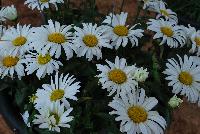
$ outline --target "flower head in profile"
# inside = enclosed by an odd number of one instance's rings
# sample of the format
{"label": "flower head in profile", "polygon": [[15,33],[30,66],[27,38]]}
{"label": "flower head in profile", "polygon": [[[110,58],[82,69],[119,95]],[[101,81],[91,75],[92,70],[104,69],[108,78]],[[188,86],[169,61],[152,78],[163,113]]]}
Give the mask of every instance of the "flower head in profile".
{"label": "flower head in profile", "polygon": [[121,92],[120,97],[114,97],[112,101],[112,102],[109,103],[109,106],[114,110],[109,113],[112,115],[114,115],[118,116],[114,119],[117,121],[121,121],[120,127],[120,131],[122,132],[126,132],[128,134],[140,134],[138,133],[147,134],[161,134],[165,133],[163,131],[166,127],[166,123],[165,119],[161,116],[160,116],[158,112],[151,109],[153,108],[157,105],[158,101],[156,98],[152,97],[147,97],[145,94],[145,90],[143,89],[138,89],[135,91],[131,91],[127,93],[122,93]]}
{"label": "flower head in profile", "polygon": [[41,89],[38,89],[35,94],[37,97],[35,100],[35,105],[36,109],[39,109],[47,105],[49,105],[56,102],[63,103],[65,107],[68,107],[70,105],[68,101],[69,99],[72,100],[77,100],[76,93],[80,92],[79,91],[80,86],[80,82],[75,82],[76,79],[68,74],[64,76],[64,74],[61,74],[59,78],[58,71],[55,76],[55,81],[51,76],[51,83],[49,84],[43,84]]}
{"label": "flower head in profile", "polygon": [[196,62],[194,57],[185,55],[183,59],[178,55],[177,55],[179,60],[175,60],[174,58],[170,59],[168,59],[168,61],[166,64],[167,67],[163,73],[167,75],[167,76],[165,79],[170,82],[168,82],[168,86],[171,86],[172,88],[172,93],[176,94],[185,95],[187,98],[191,103],[195,103],[197,102],[199,97],[200,97],[200,88],[199,90],[200,82],[199,84],[200,78],[200,66],[198,66]]}
{"label": "flower head in profile", "polygon": [[69,115],[73,109],[74,108],[68,107],[64,107],[64,104],[61,104],[57,102],[46,106],[41,109],[38,110],[39,114],[37,114],[35,115],[35,119],[33,121],[34,124],[39,124],[39,128],[46,128],[52,131],[60,132],[60,129],[61,127],[70,128],[69,121],[70,123],[73,119],[73,116],[69,116]]}
{"label": "flower head in profile", "polygon": [[102,26],[97,26],[97,24],[87,23],[83,23],[83,28],[78,27],[74,27],[75,30],[74,45],[76,45],[77,49],[77,56],[79,57],[86,56],[86,57],[90,62],[96,55],[97,60],[101,59],[102,58],[102,54],[101,49],[104,47],[108,48],[112,48],[113,47],[109,44],[109,40],[108,38],[109,34],[106,33],[106,28]]}
{"label": "flower head in profile", "polygon": [[185,32],[182,27],[178,25],[173,21],[167,21],[163,19],[157,19],[159,20],[151,19],[147,23],[148,26],[147,29],[152,31],[155,32],[155,36],[154,34],[153,39],[161,39],[160,45],[164,44],[166,43],[169,47],[173,48],[177,48],[178,46],[182,46],[181,47],[186,44],[186,41],[187,37],[185,33]]}
{"label": "flower head in profile", "polygon": [[155,12],[156,12],[159,14],[155,17],[158,19],[164,17],[166,20],[171,21],[175,21],[173,22],[178,23],[178,21],[177,14],[170,9],[167,9],[166,7],[166,3],[162,2],[164,1],[159,1],[157,5],[156,7],[155,5]]}
{"label": "flower head in profile", "polygon": [[48,52],[50,55],[51,56],[55,56],[55,58],[59,58],[61,56],[62,48],[64,49],[67,59],[67,60],[73,57],[73,52],[76,51],[76,47],[72,44],[72,33],[70,30],[72,29],[72,25],[61,25],[59,22],[55,21],[55,24],[52,20],[48,20],[48,25],[45,25],[34,29],[34,33],[31,39],[32,42],[31,45],[37,52],[42,54],[43,56],[47,54]]}
{"label": "flower head in profile", "polygon": [[127,65],[126,60],[127,59],[121,58],[121,60],[118,56],[115,58],[115,62],[113,63],[107,60],[106,59],[106,63],[109,65],[105,65],[97,64],[97,71],[99,71],[99,74],[96,76],[99,78],[99,82],[102,84],[102,88],[107,90],[109,92],[109,96],[115,93],[116,93],[118,96],[120,92],[126,92],[132,89],[135,89],[138,83],[133,79],[132,74],[132,70],[133,72],[136,68],[134,65],[130,66]]}
{"label": "flower head in profile", "polygon": [[111,45],[115,47],[115,49],[117,49],[121,46],[125,47],[128,43],[129,40],[133,46],[138,46],[138,38],[141,38],[143,35],[144,30],[140,29],[136,29],[137,24],[129,28],[129,27],[126,23],[128,13],[121,12],[121,14],[117,14],[115,15],[111,13],[107,16],[106,15],[106,19],[102,22],[108,25],[106,28],[107,28],[109,33],[110,33],[110,37],[112,42]]}

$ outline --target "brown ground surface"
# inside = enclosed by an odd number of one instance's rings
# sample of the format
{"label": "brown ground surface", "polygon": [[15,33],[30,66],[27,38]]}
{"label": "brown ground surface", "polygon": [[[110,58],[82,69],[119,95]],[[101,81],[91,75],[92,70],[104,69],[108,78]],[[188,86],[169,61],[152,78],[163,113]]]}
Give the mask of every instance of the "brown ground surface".
{"label": "brown ground surface", "polygon": [[[171,125],[168,129],[166,133],[167,134],[200,134],[200,108],[199,108],[194,104],[190,104],[186,101],[184,101],[184,102],[178,109],[174,110],[173,115],[173,120]],[[32,24],[33,26],[37,26],[41,24],[41,20],[40,15],[38,12],[34,12],[23,5],[23,0],[1,0],[4,6],[5,5],[9,5],[13,4],[17,7],[19,14],[20,18],[19,20],[21,24]],[[120,4],[122,0],[112,0],[114,1],[112,2],[108,0],[97,0],[97,4],[99,8],[100,12],[106,13],[109,8],[110,10],[113,4],[111,3],[114,3],[115,8],[113,9],[118,12],[120,8]],[[135,16],[136,14],[137,7],[135,3],[136,0],[125,0],[124,9],[123,11],[127,11],[131,17]],[[0,115],[0,134],[11,134],[11,133],[7,128],[4,122],[3,123],[3,119]],[[74,0],[77,6],[78,5],[79,5],[80,0]]]}

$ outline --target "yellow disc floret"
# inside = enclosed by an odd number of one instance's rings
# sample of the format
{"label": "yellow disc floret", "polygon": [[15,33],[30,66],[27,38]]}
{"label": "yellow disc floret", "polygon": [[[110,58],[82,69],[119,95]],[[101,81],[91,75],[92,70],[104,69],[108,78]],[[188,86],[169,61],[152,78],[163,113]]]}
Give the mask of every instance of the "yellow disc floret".
{"label": "yellow disc floret", "polygon": [[98,44],[98,40],[96,36],[91,34],[87,34],[89,35],[85,35],[83,38],[83,42],[84,42],[86,46],[90,47],[94,47]]}
{"label": "yellow disc floret", "polygon": [[19,59],[18,57],[14,56],[8,56],[4,57],[2,62],[3,64],[3,66],[7,67],[11,67],[16,65],[18,63]]}
{"label": "yellow disc floret", "polygon": [[146,121],[148,116],[148,113],[147,112],[143,107],[139,106],[132,106],[134,107],[130,107],[127,112],[129,118],[135,123],[141,123]]}
{"label": "yellow disc floret", "polygon": [[44,55],[44,56],[40,54],[38,57],[38,63],[42,65],[47,64],[51,59],[51,58],[50,54],[48,54]]}
{"label": "yellow disc floret", "polygon": [[21,36],[16,38],[12,41],[12,44],[15,46],[20,46],[24,45],[27,41],[27,39],[25,37]]}
{"label": "yellow disc floret", "polygon": [[192,75],[189,73],[185,71],[182,71],[179,75],[178,80],[179,78],[179,81],[185,85],[192,85],[193,79]]}
{"label": "yellow disc floret", "polygon": [[118,25],[114,27],[113,30],[114,33],[119,36],[127,36],[128,34],[128,28],[126,26],[120,25]]}
{"label": "yellow disc floret", "polygon": [[64,95],[64,90],[60,89],[57,89],[53,90],[50,96],[50,100],[52,101],[56,101],[62,99]]}
{"label": "yellow disc floret", "polygon": [[65,42],[66,42],[65,36],[63,34],[59,33],[52,33],[48,35],[48,41],[59,44],[61,44]]}
{"label": "yellow disc floret", "polygon": [[113,69],[115,70],[111,70],[108,74],[108,78],[112,81],[118,84],[122,84],[122,83],[126,82],[127,78],[126,74],[121,70],[119,69]]}
{"label": "yellow disc floret", "polygon": [[49,0],[38,0],[42,3],[46,3],[50,1]]}
{"label": "yellow disc floret", "polygon": [[197,46],[200,46],[200,37],[197,37],[193,40],[195,41]]}
{"label": "yellow disc floret", "polygon": [[168,37],[172,37],[174,34],[173,30],[172,29],[172,28],[165,26],[167,27],[161,27],[160,29],[162,33]]}
{"label": "yellow disc floret", "polygon": [[160,13],[163,15],[169,17],[169,13],[165,10],[162,10],[161,8]]}

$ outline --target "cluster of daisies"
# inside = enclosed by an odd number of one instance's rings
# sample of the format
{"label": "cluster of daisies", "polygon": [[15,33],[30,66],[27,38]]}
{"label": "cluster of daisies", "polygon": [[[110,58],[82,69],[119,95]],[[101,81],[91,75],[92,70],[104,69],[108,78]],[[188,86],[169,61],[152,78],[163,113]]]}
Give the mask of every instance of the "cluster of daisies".
{"label": "cluster of daisies", "polygon": [[[127,17],[127,13],[122,12],[119,14],[110,13],[100,25],[89,23],[84,23],[79,27],[72,25],[63,25],[56,21],[49,20],[47,25],[43,25],[39,27],[32,27],[29,25],[23,25],[17,24],[17,26],[6,28],[1,25],[0,37],[1,41],[0,50],[0,74],[2,79],[6,76],[13,78],[17,76],[20,80],[21,77],[35,73],[39,80],[47,75],[51,75],[56,72],[55,76],[51,78],[50,84],[43,84],[30,99],[37,111],[34,120],[30,122],[28,110],[23,115],[24,120],[29,127],[33,124],[38,124],[40,128],[46,128],[52,131],[60,132],[61,127],[70,127],[69,122],[73,120],[72,111],[73,109],[70,104],[70,101],[77,101],[76,95],[81,87],[80,84],[73,75],[67,74],[59,74],[59,70],[62,65],[61,60],[64,50],[66,62],[74,57],[84,57],[89,61],[103,59],[102,48],[111,49],[119,49],[119,47],[126,47],[129,43],[134,47],[139,45],[139,39],[143,37],[144,30],[138,28],[138,25],[130,26],[126,24]],[[145,90],[139,87],[139,83],[144,83],[149,75],[147,69],[141,68],[134,65],[129,65],[124,58],[119,58],[117,55],[114,62],[106,60],[107,65],[98,64],[96,65],[98,73],[99,83],[102,85],[102,89],[106,89],[108,93],[113,99],[108,105],[114,110],[109,113],[117,116],[115,121],[121,121],[120,127],[120,131],[130,134],[142,133],[147,134],[163,134],[166,127],[166,121],[157,111],[151,110],[157,105],[158,101],[156,98],[146,96]],[[172,10],[168,9],[166,3],[160,0],[142,0],[144,4],[143,8],[157,13],[155,19],[150,19],[147,23],[147,30],[154,32],[153,39],[157,39],[161,45],[166,45],[172,48],[176,48],[186,46],[187,42],[191,44],[191,49],[189,52],[198,56],[189,56],[185,55],[182,59],[178,54],[177,56],[178,60],[173,58],[168,60],[166,64],[167,68],[163,72],[166,76],[165,80],[169,81],[168,85],[173,87],[172,91],[176,95],[169,100],[169,104],[173,107],[177,107],[182,101],[177,95],[185,95],[191,103],[200,102],[200,57],[200,31],[190,26],[186,27],[178,24],[178,19],[176,14]],[[57,3],[64,3],[64,0],[26,0],[25,2],[29,7],[41,10],[53,5],[57,8]],[[15,8],[12,5],[9,9],[3,8],[0,15],[0,19],[3,21],[7,18],[3,11]]]}

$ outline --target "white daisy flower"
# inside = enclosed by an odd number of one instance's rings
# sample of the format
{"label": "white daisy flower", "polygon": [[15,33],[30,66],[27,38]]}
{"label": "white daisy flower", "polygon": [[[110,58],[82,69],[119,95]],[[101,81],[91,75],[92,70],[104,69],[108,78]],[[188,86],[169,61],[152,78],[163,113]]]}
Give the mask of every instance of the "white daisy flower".
{"label": "white daisy flower", "polygon": [[140,134],[138,133],[147,134],[164,134],[163,129],[167,128],[166,127],[166,123],[165,119],[161,116],[159,114],[157,111],[151,111],[153,107],[154,108],[157,105],[158,101],[157,99],[153,97],[149,97],[145,96],[145,90],[143,89],[137,89],[135,93],[134,91],[128,93],[122,94],[120,94],[120,97],[115,97],[112,102],[108,103],[110,104],[108,105],[114,109],[110,114],[114,115],[112,114],[119,116],[114,119],[117,121],[121,121],[120,127],[120,131],[122,132],[126,132],[128,134]]}
{"label": "white daisy flower", "polygon": [[159,2],[158,6],[155,6],[155,11],[159,14],[155,17],[158,19],[162,17],[164,17],[166,20],[173,21],[176,23],[178,23],[178,21],[177,14],[170,9],[168,9],[167,10],[166,5],[163,1],[159,1]]}
{"label": "white daisy flower", "polygon": [[4,8],[3,13],[5,18],[12,21],[16,20],[17,18],[18,17],[16,7],[15,9],[14,5],[10,5],[12,6],[8,6]]}
{"label": "white daisy flower", "polygon": [[28,7],[32,9],[32,10],[36,8],[36,9],[41,10],[43,10],[50,7],[50,5],[54,5],[56,9],[57,10],[58,10],[57,3],[64,3],[64,1],[62,0],[26,0],[24,4],[28,5]]}
{"label": "white daisy flower", "polygon": [[69,105],[68,99],[75,100],[77,100],[76,93],[79,92],[80,85],[80,82],[74,82],[76,79],[68,74],[65,77],[62,73],[60,77],[58,75],[58,71],[55,76],[55,80],[54,82],[51,76],[51,84],[44,84],[42,85],[42,89],[38,89],[36,93],[37,98],[36,98],[34,102],[36,105],[34,106],[38,109],[45,106],[46,105],[48,105],[58,101],[59,102],[63,102],[66,107],[70,106]]}
{"label": "white daisy flower", "polygon": [[16,56],[8,54],[9,53],[4,53],[0,55],[0,72],[1,78],[5,78],[3,77],[8,76],[12,78],[14,77],[14,73],[16,72],[19,79],[21,79],[22,76],[25,76],[23,62],[23,56],[17,55]]}
{"label": "white daisy flower", "polygon": [[118,96],[120,92],[124,92],[129,91],[136,88],[134,87],[137,86],[138,83],[133,79],[132,74],[132,72],[137,68],[133,65],[131,66],[127,66],[126,59],[123,58],[119,59],[118,55],[115,59],[115,63],[113,63],[107,60],[106,61],[109,66],[105,65],[97,64],[97,70],[101,73],[96,76],[99,78],[99,82],[102,84],[102,88],[107,90],[109,92],[109,96],[115,93],[116,92]]}
{"label": "white daisy flower", "polygon": [[25,60],[24,62],[26,63],[26,67],[25,71],[27,71],[27,75],[29,75],[36,71],[37,70],[36,76],[40,79],[40,78],[44,78],[46,75],[47,74],[49,75],[53,73],[54,71],[58,71],[59,70],[59,66],[63,66],[63,64],[61,62],[54,59],[48,53],[45,55],[44,56],[41,54],[30,52],[30,54],[25,55]]}
{"label": "white daisy flower", "polygon": [[60,23],[56,21],[55,20],[55,25],[52,20],[49,20],[48,22],[49,24],[34,29],[34,35],[33,35],[31,40],[32,42],[31,46],[40,53],[41,53],[44,55],[48,53],[52,56],[55,55],[55,58],[59,58],[61,54],[61,48],[63,48],[65,52],[67,59],[69,59],[73,57],[73,51],[76,51],[76,47],[72,44],[72,35],[73,33],[69,31],[72,29],[72,25],[60,25]]}
{"label": "white daisy flower", "polygon": [[26,25],[22,26],[18,24],[17,27],[17,28],[12,27],[6,30],[3,35],[1,39],[1,40],[6,41],[6,43],[5,45],[1,45],[1,49],[7,51],[9,52],[7,53],[13,53],[11,54],[16,55],[18,54],[22,55],[26,52],[31,49],[29,45],[30,43],[30,39],[32,31],[32,28],[30,28],[30,25]]}
{"label": "white daisy flower", "polygon": [[156,32],[156,33],[153,38],[153,39],[157,39],[162,38],[162,40],[160,44],[161,45],[165,43],[167,43],[168,46],[172,48],[176,48],[180,45],[181,47],[186,44],[186,39],[187,39],[184,31],[182,27],[177,25],[175,22],[171,21],[166,21],[162,19],[157,20],[153,19],[150,19],[148,23],[147,22],[148,26],[147,29],[152,31]]}
{"label": "white daisy flower", "polygon": [[115,47],[115,49],[118,49],[121,44],[124,48],[128,43],[128,39],[129,41],[130,39],[132,46],[138,46],[138,38],[141,38],[143,35],[144,30],[140,29],[136,29],[134,28],[138,25],[137,24],[129,28],[127,27],[129,27],[126,23],[128,13],[121,12],[121,14],[117,14],[115,15],[111,13],[110,12],[109,16],[106,16],[106,19],[102,22],[111,26],[112,27],[108,28],[110,35],[111,41],[112,41],[111,45]]}
{"label": "white daisy flower", "polygon": [[42,109],[38,110],[39,112],[40,113],[34,116],[36,117],[33,121],[34,124],[39,124],[39,128],[47,128],[51,131],[61,132],[60,131],[60,127],[63,127],[70,128],[70,126],[71,125],[67,124],[73,120],[73,116],[69,116],[69,115],[73,109],[69,107],[65,108],[64,105],[57,102],[58,103],[51,103],[53,104],[46,106],[48,107],[43,107]]}
{"label": "white daisy flower", "polygon": [[26,111],[22,114],[21,113],[24,123],[28,126],[26,127],[30,127],[29,116],[29,115],[28,111]]}
{"label": "white daisy flower", "polygon": [[106,32],[107,29],[105,27],[101,26],[98,27],[97,24],[92,25],[92,23],[82,23],[83,27],[82,29],[78,27],[74,27],[75,30],[74,45],[76,45],[77,49],[77,56],[80,57],[81,57],[85,55],[89,62],[90,61],[93,59],[93,56],[96,56],[98,61],[101,57],[102,59],[102,55],[101,48],[103,47],[112,48],[112,47],[109,43],[109,41],[108,36],[109,36]]}
{"label": "white daisy flower", "polygon": [[179,94],[184,95],[185,95],[191,103],[195,103],[198,99],[200,96],[200,88],[199,90],[200,85],[199,80],[200,82],[200,66],[197,66],[196,62],[194,57],[189,57],[185,55],[183,61],[179,55],[177,55],[179,59],[179,64],[174,58],[170,59],[168,59],[168,63],[166,63],[167,68],[163,73],[167,75],[167,76],[165,79],[169,81],[168,86],[172,86],[173,88],[172,92],[175,94],[181,93]]}

